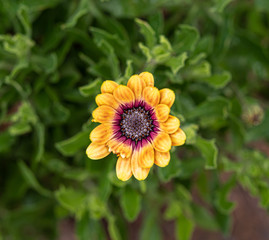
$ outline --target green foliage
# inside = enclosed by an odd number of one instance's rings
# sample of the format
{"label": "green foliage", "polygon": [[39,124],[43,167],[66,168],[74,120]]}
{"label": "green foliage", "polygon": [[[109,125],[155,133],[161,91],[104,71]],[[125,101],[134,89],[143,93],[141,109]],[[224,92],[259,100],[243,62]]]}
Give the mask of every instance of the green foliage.
{"label": "green foliage", "polygon": [[[269,68],[268,39],[268,17],[269,7],[267,0],[246,1],[216,0],[195,1],[177,0],[136,0],[84,0],[74,1],[52,0],[36,0],[10,1],[0,0],[0,183],[0,239],[58,239],[59,231],[57,227],[62,219],[73,218],[77,238],[81,240],[92,239],[129,239],[132,232],[136,232],[139,239],[166,239],[164,227],[172,222],[175,227],[172,236],[180,240],[190,239],[196,226],[212,231],[217,231],[226,236],[230,234],[231,214],[236,205],[229,200],[229,194],[238,183],[259,199],[259,205],[269,210],[269,159],[256,149],[248,149],[257,141],[268,149],[269,132],[268,89]],[[119,181],[115,175],[116,156],[112,154],[99,161],[93,161],[87,158],[85,151],[90,142],[89,134],[97,124],[91,122],[91,113],[96,106],[94,100],[103,81],[108,79],[126,84],[130,76],[147,70],[153,73],[157,88],[170,88],[177,94],[171,113],[179,118],[187,139],[185,146],[171,148],[171,162],[164,168],[153,167],[148,178],[141,182],[132,179],[126,182]],[[226,171],[230,173],[226,181],[221,180]],[[204,204],[197,204],[199,198]],[[192,191],[197,191],[198,198]]]}

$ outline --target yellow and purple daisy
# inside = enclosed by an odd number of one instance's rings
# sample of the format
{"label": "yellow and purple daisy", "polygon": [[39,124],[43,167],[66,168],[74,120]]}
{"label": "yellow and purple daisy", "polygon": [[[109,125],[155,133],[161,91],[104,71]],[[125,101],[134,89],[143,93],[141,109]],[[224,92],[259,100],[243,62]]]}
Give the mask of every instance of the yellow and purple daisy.
{"label": "yellow and purple daisy", "polygon": [[143,180],[147,177],[150,170],[154,163],[161,167],[167,166],[170,160],[170,152],[171,146],[178,146],[184,144],[186,139],[186,135],[180,127],[180,120],[174,116],[170,115],[170,109],[173,104],[175,99],[175,95],[173,91],[167,88],[159,90],[154,86],[154,79],[152,74],[148,72],[144,72],[139,75],[132,75],[126,86],[117,84],[116,82],[108,80],[103,82],[101,89],[102,93],[97,95],[95,100],[98,106],[92,113],[93,121],[101,123],[90,133],[90,139],[92,142],[87,148],[86,153],[89,158],[95,160],[106,157],[111,152],[117,154],[118,158],[116,166],[116,173],[118,178],[123,181],[128,180],[132,175],[139,180]]}

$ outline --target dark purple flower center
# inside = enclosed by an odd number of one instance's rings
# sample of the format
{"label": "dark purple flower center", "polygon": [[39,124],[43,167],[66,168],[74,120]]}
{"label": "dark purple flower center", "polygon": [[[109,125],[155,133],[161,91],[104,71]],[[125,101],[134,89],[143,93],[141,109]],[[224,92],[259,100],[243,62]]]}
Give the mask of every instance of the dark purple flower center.
{"label": "dark purple flower center", "polygon": [[149,134],[154,131],[155,126],[154,121],[152,118],[152,110],[147,110],[142,106],[136,106],[138,107],[127,108],[129,109],[124,109],[122,114],[121,115],[120,126],[122,135],[126,137],[128,139],[130,139],[136,142],[146,138],[151,135]]}

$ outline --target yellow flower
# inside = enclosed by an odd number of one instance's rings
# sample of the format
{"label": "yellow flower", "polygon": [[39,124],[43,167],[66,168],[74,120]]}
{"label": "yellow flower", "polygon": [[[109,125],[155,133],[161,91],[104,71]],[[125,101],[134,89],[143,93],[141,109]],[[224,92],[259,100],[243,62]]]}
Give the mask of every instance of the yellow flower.
{"label": "yellow flower", "polygon": [[143,180],[147,177],[150,170],[154,163],[161,167],[167,166],[170,160],[170,152],[171,146],[178,146],[184,144],[186,139],[186,135],[180,127],[180,123],[179,119],[169,114],[175,99],[175,95],[173,91],[167,88],[159,90],[154,86],[154,79],[152,74],[148,72],[144,72],[139,75],[133,75],[129,80],[126,86],[117,84],[116,82],[108,80],[104,82],[101,87],[101,94],[96,96],[96,102],[98,106],[92,113],[93,121],[101,123],[90,133],[90,139],[92,142],[88,147],[86,151],[87,156],[91,159],[100,159],[105,157],[111,152],[117,154],[118,158],[116,166],[116,173],[118,178],[123,181],[128,180],[132,175],[139,180]]}

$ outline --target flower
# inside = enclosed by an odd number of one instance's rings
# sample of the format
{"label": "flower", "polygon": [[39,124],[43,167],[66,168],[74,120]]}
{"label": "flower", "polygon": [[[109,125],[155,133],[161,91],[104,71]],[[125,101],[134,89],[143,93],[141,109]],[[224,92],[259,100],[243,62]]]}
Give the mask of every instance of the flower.
{"label": "flower", "polygon": [[154,79],[152,74],[148,72],[144,72],[139,75],[132,75],[126,86],[117,84],[116,82],[108,80],[103,82],[101,89],[102,93],[97,95],[95,100],[98,106],[92,113],[93,121],[101,123],[90,133],[90,139],[92,142],[87,148],[86,153],[89,158],[94,160],[104,158],[111,152],[117,154],[118,158],[116,166],[116,173],[118,178],[123,181],[128,180],[132,175],[139,180],[143,180],[148,176],[150,169],[154,163],[161,167],[167,166],[170,160],[170,152],[171,146],[178,146],[184,144],[186,139],[186,135],[180,127],[180,122],[178,118],[169,114],[175,99],[175,95],[173,91],[167,88],[159,90],[154,86]]}

